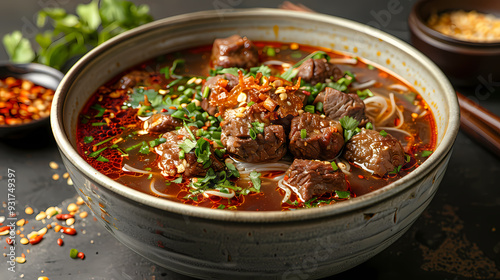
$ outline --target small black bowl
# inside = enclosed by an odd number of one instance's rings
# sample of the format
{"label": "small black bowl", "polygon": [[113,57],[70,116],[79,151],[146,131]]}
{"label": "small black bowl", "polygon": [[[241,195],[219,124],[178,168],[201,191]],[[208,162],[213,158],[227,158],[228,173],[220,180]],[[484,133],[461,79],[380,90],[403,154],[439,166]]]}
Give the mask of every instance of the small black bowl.
{"label": "small black bowl", "polygon": [[[19,79],[29,80],[35,84],[55,91],[64,76],[64,74],[57,70],[48,66],[34,63],[20,64],[16,64],[8,62],[0,63],[0,78],[4,79],[8,77],[13,77]],[[30,122],[17,125],[0,125],[0,138],[14,138],[21,137],[30,131],[49,125],[49,117],[45,117]]]}

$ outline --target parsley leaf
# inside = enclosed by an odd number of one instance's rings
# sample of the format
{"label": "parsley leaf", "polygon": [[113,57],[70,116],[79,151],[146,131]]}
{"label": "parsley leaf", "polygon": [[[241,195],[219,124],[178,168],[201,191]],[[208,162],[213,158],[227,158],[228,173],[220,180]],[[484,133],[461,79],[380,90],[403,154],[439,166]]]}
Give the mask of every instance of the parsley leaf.
{"label": "parsley leaf", "polygon": [[146,155],[150,153],[150,148],[147,143],[148,142],[144,141],[141,143],[142,145],[139,150],[140,153],[145,154],[146,154]]}
{"label": "parsley leaf", "polygon": [[345,143],[360,131],[357,130],[359,123],[360,122],[353,118],[348,116],[344,116],[338,121],[342,124],[341,125],[344,130],[344,137]]}

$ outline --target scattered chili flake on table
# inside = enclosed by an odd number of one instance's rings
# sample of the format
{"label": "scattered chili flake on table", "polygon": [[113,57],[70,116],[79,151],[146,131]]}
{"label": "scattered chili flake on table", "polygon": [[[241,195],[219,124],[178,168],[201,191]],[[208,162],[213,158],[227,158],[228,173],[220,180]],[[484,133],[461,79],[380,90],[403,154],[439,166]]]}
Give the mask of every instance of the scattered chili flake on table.
{"label": "scattered chili flake on table", "polygon": [[54,91],[35,84],[29,80],[19,79],[12,77],[8,77],[0,80],[0,125],[16,125],[25,123],[45,117],[49,116],[50,112],[51,103],[54,95]]}

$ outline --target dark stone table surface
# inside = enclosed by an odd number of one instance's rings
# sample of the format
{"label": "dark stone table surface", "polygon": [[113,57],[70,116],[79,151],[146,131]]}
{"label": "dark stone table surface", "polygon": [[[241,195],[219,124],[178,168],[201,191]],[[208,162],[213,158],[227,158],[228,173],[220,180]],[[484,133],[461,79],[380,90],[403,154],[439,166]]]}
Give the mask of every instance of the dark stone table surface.
{"label": "dark stone table surface", "polygon": [[[361,265],[328,279],[500,279],[500,160],[466,135],[460,132],[445,176],[435,197],[430,205],[405,235],[384,251]],[[36,246],[16,245],[16,254],[25,253],[27,262],[23,264],[16,264],[16,272],[9,272],[7,259],[0,255],[0,279],[36,279],[42,275],[54,279],[188,279],[186,277],[159,267],[131,251],[116,240],[90,216],[84,219],[77,218],[78,228],[85,230],[74,237],[66,237],[64,246],[60,247],[56,245],[57,234],[47,234],[45,240]],[[32,206],[36,214],[50,206],[66,207],[68,203],[76,201],[76,192],[62,176],[65,172],[59,153],[49,127],[34,132],[22,139],[0,139],[0,216],[7,216],[8,169],[15,170],[17,181],[15,191],[18,219],[27,218],[30,222],[23,227],[26,234],[34,228],[39,229],[43,223],[24,213],[25,206]],[[306,5],[314,10],[375,26],[408,42],[409,35],[406,21],[414,0],[352,0],[348,1],[306,1]],[[11,0],[0,3],[0,36],[17,29],[22,29],[29,38],[36,31],[34,23],[36,12],[43,7],[62,7],[73,12],[77,3],[90,1],[48,0]],[[134,2],[148,4],[155,19],[200,10],[213,10],[217,12],[222,8],[277,7],[282,1],[265,0],[253,1],[246,0],[176,1],[137,0]],[[492,87],[494,83],[482,84],[478,76],[478,84],[474,87],[457,89],[467,96],[476,97],[480,104],[500,116],[500,89]],[[77,248],[86,254],[85,260],[74,260],[68,257],[70,248]],[[5,238],[0,239],[0,254],[9,253]],[[0,60],[6,60],[7,56],[2,46],[0,50]],[[49,168],[50,161],[60,164],[58,169]],[[53,180],[52,174],[59,174],[60,180]],[[81,211],[87,210],[84,204]]]}

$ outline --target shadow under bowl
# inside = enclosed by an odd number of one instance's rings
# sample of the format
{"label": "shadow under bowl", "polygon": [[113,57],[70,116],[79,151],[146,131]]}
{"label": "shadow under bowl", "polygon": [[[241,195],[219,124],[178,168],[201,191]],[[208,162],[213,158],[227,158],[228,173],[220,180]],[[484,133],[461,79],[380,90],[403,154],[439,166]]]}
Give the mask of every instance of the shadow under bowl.
{"label": "shadow under bowl", "polygon": [[[459,127],[459,109],[455,92],[442,72],[426,57],[409,45],[387,34],[363,24],[325,15],[267,9],[251,9],[217,13],[210,11],[181,15],[160,20],[122,34],[97,47],[77,62],[64,78],[55,95],[51,117],[52,128],[64,163],[74,183],[75,188],[104,227],[121,242],[144,257],[168,269],[198,278],[223,279],[291,279],[318,278],[342,272],[363,262],[388,247],[408,229],[431,201],[443,177]],[[192,47],[212,44],[214,39],[227,37],[238,33],[253,40],[290,42],[351,52],[373,62],[378,67],[385,67],[411,83],[431,107],[437,126],[437,146],[433,154],[420,166],[411,173],[390,185],[365,195],[329,206],[295,211],[232,211],[191,206],[146,194],[123,185],[105,176],[88,164],[77,152],[76,129],[82,107],[99,87],[129,68],[161,55]]]}
{"label": "shadow under bowl", "polygon": [[[8,77],[13,77],[19,79],[29,80],[35,84],[55,91],[64,76],[64,74],[53,68],[45,65],[34,63],[18,64],[7,62],[0,63],[0,78],[4,79]],[[43,127],[48,127],[49,123],[49,117],[44,117],[37,120],[33,120],[27,123],[16,125],[0,125],[0,138],[20,138],[30,133],[30,132]]]}
{"label": "shadow under bowl", "polygon": [[481,83],[489,83],[500,80],[500,72],[498,66],[500,63],[500,41],[490,42],[475,42],[460,40],[443,34],[431,28],[426,24],[431,15],[459,10],[470,11],[475,11],[494,15],[500,19],[500,6],[498,1],[484,0],[420,0],[413,7],[408,20],[411,36],[412,45],[430,58],[433,62],[437,64],[448,77],[454,85],[461,86],[472,86]]}

